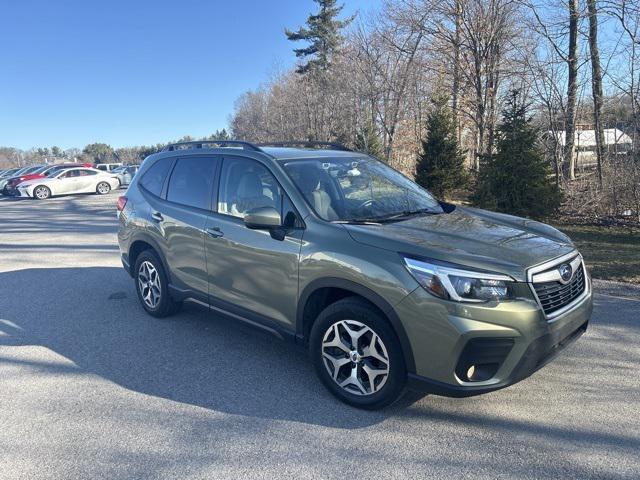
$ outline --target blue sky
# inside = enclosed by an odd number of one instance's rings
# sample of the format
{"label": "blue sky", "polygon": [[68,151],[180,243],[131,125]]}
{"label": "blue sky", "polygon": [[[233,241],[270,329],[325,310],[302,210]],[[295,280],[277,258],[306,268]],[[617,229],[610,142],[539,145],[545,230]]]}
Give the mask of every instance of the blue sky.
{"label": "blue sky", "polygon": [[[284,27],[294,28],[303,23],[316,6],[311,0],[159,1],[60,1],[2,0],[0,4],[2,60],[0,79],[0,145],[26,149],[39,146],[81,147],[96,141],[108,143],[116,147],[158,143],[186,135],[203,136],[226,126],[236,98],[244,91],[257,87],[275,70],[291,67],[295,62],[292,43],[285,39]],[[345,14],[377,8],[382,0],[344,0]]]}

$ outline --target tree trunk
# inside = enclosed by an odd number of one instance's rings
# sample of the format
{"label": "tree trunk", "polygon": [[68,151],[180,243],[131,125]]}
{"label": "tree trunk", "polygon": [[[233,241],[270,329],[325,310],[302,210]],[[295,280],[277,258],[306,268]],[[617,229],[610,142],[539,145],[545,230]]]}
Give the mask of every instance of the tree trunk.
{"label": "tree trunk", "polygon": [[476,129],[476,143],[474,163],[474,169],[479,172],[480,166],[480,159],[485,153],[484,149],[485,133],[484,129],[485,111],[485,106],[482,85],[483,87],[482,66],[477,52],[474,59],[475,77],[474,81],[475,83],[476,107],[475,117]]}
{"label": "tree trunk", "polygon": [[604,128],[602,122],[603,90],[602,87],[602,76],[598,43],[598,21],[596,0],[587,0],[589,16],[589,40],[590,56],[592,71],[592,94],[594,106],[595,137],[596,145],[597,167],[600,187],[602,187],[602,166],[604,159]]}
{"label": "tree trunk", "polygon": [[565,130],[565,142],[564,157],[565,169],[564,173],[566,179],[573,180],[575,177],[575,141],[577,89],[578,65],[578,21],[579,17],[578,0],[569,0],[569,49],[567,58],[568,68],[567,107]]}
{"label": "tree trunk", "polygon": [[453,77],[452,94],[452,112],[455,120],[456,128],[456,136],[459,143],[461,139],[461,132],[458,108],[458,101],[460,86],[460,43],[461,37],[460,33],[461,27],[461,0],[455,0],[455,10],[454,14],[455,18],[455,22],[454,53]]}

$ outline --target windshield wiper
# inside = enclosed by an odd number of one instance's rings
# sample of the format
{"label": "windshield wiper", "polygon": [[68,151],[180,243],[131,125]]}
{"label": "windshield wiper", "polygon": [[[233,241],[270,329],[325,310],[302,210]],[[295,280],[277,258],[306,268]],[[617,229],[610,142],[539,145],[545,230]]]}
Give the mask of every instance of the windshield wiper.
{"label": "windshield wiper", "polygon": [[386,222],[399,220],[413,216],[426,214],[431,215],[435,215],[441,213],[437,211],[430,208],[423,208],[425,209],[408,210],[392,214],[386,216],[380,217],[375,218],[374,221],[381,222]]}
{"label": "windshield wiper", "polygon": [[375,219],[347,219],[345,220],[337,220],[330,222],[332,223],[341,224],[364,225],[381,225],[381,223]]}
{"label": "windshield wiper", "polygon": [[423,208],[425,209],[408,210],[384,216],[365,218],[357,218],[333,221],[332,223],[342,224],[365,225],[381,225],[384,223],[396,221],[411,217],[411,216],[427,214],[434,215],[441,213],[430,208]]}

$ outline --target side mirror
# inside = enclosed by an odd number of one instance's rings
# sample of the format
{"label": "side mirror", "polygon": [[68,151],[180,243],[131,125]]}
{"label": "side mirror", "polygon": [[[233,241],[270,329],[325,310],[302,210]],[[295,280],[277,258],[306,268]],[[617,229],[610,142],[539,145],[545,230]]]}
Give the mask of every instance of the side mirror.
{"label": "side mirror", "polygon": [[245,213],[244,222],[247,227],[251,229],[274,229],[282,226],[282,220],[279,212],[274,207],[259,207],[250,210]]}

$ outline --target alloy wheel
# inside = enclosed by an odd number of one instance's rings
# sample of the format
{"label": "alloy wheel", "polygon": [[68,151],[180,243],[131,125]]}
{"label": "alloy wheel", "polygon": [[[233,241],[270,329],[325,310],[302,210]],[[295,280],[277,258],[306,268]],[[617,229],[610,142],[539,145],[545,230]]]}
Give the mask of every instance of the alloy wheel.
{"label": "alloy wheel", "polygon": [[150,261],[144,261],[140,266],[138,272],[138,282],[140,293],[145,304],[149,308],[154,309],[158,306],[161,296],[161,289],[160,278],[157,270]]}
{"label": "alloy wheel", "polygon": [[385,384],[389,375],[389,357],[385,346],[378,334],[365,324],[354,320],[343,320],[335,323],[326,330],[322,343],[322,356],[325,367],[333,380],[342,388],[350,393],[357,395],[370,395],[379,391]]}
{"label": "alloy wheel", "polygon": [[97,187],[99,193],[101,194],[105,194],[109,193],[110,189],[110,187],[107,183],[103,182],[101,183],[99,183]]}
{"label": "alloy wheel", "polygon": [[48,198],[49,194],[49,192],[47,188],[42,186],[36,188],[34,193],[37,198],[40,199],[44,199]]}

